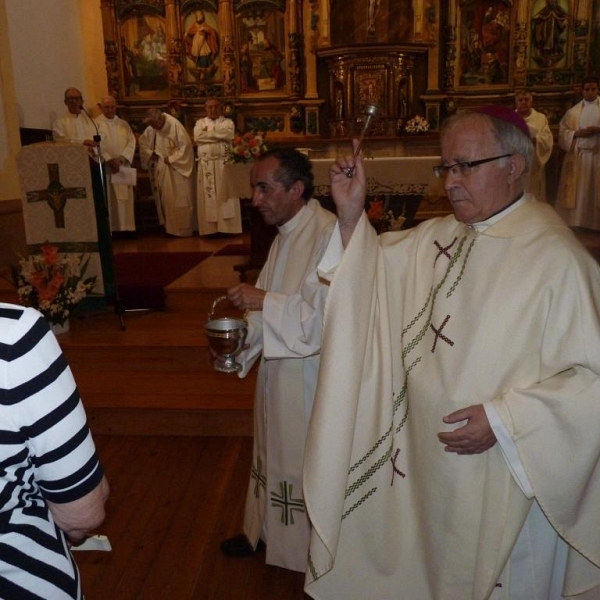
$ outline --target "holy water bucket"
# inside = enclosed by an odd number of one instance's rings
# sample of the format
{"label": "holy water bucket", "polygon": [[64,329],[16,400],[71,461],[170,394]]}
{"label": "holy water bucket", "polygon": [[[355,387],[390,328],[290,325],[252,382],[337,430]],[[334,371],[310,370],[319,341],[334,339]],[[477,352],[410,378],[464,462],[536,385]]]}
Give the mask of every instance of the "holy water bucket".
{"label": "holy water bucket", "polygon": [[221,296],[214,301],[205,326],[205,332],[209,345],[217,357],[213,363],[214,368],[218,371],[228,373],[233,373],[241,370],[242,366],[235,361],[235,357],[242,351],[248,332],[246,318],[221,317],[217,318],[214,317],[215,309],[218,303],[226,299],[226,296]]}

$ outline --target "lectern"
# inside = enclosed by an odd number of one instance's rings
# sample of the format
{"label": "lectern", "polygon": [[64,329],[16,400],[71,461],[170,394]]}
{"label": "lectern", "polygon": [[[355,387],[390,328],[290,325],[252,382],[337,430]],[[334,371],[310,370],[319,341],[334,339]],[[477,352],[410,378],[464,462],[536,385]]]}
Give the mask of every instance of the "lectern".
{"label": "lectern", "polygon": [[27,245],[30,253],[37,253],[42,244],[51,243],[59,248],[60,253],[83,255],[90,258],[86,277],[97,276],[96,285],[91,295],[84,300],[84,308],[99,308],[114,300],[116,291],[111,237],[100,169],[95,161],[90,158],[87,147],[79,144],[52,142],[43,142],[23,147],[17,158],[22,194],[23,213]]}

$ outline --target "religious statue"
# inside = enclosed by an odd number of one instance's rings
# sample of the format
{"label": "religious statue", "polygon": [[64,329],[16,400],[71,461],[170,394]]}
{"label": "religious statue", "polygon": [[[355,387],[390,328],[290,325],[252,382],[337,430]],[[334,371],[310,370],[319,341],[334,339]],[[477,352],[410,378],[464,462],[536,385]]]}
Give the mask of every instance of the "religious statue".
{"label": "religious statue", "polygon": [[380,0],[368,0],[368,5],[367,34],[371,36],[375,34],[375,22],[379,9]]}
{"label": "religious statue", "polygon": [[335,93],[335,118],[339,120],[343,118],[344,111],[343,98],[343,89],[337,85]]}
{"label": "religious statue", "polygon": [[565,55],[564,48],[566,41],[562,34],[567,30],[568,22],[568,12],[560,6],[558,0],[546,0],[546,4],[532,19],[532,41],[534,49],[534,60],[539,64],[546,67],[552,66],[560,61]]}
{"label": "religious statue", "polygon": [[217,31],[205,21],[205,13],[201,10],[195,10],[195,20],[188,29],[186,33],[186,43],[187,55],[194,63],[196,67],[203,69],[210,68],[213,64],[219,52],[219,40]]}

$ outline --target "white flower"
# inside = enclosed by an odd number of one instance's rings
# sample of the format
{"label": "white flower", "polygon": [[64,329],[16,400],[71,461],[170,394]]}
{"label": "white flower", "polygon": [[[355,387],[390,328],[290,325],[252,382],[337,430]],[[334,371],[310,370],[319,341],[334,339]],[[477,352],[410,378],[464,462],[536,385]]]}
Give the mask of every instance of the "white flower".
{"label": "white flower", "polygon": [[82,256],[70,255],[59,255],[57,247],[45,243],[41,248],[41,254],[35,254],[20,260],[18,266],[14,270],[14,282],[21,302],[27,305],[35,307],[53,323],[62,324],[72,314],[73,310],[92,290],[95,284],[96,276],[85,279],[85,273],[90,259],[82,263]]}
{"label": "white flower", "polygon": [[418,114],[406,123],[405,130],[406,132],[411,134],[422,133],[429,131],[429,124],[427,120],[419,115]]}
{"label": "white flower", "polygon": [[227,157],[228,162],[246,162],[255,159],[268,150],[264,140],[264,135],[250,131],[243,134],[237,134],[235,135]]}

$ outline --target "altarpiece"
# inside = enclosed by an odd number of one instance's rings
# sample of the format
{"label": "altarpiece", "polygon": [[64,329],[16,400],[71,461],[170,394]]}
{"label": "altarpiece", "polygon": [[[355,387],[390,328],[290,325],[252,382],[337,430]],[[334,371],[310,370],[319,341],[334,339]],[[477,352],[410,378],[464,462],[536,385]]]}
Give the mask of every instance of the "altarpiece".
{"label": "altarpiece", "polygon": [[528,87],[534,91],[536,108],[546,113],[553,127],[577,98],[576,88],[585,74],[600,68],[599,38],[600,0],[332,0],[101,0],[109,92],[118,99],[122,115],[139,130],[142,113],[149,106],[165,106],[191,130],[196,119],[203,115],[203,105],[208,96],[222,98],[239,131],[264,130],[272,141],[318,145],[323,140],[348,139],[362,123],[365,104],[375,102],[380,108],[369,134],[374,138],[411,140],[404,128],[405,121],[417,114],[425,116],[434,132],[445,117],[456,111],[492,101],[513,105],[515,91]]}

